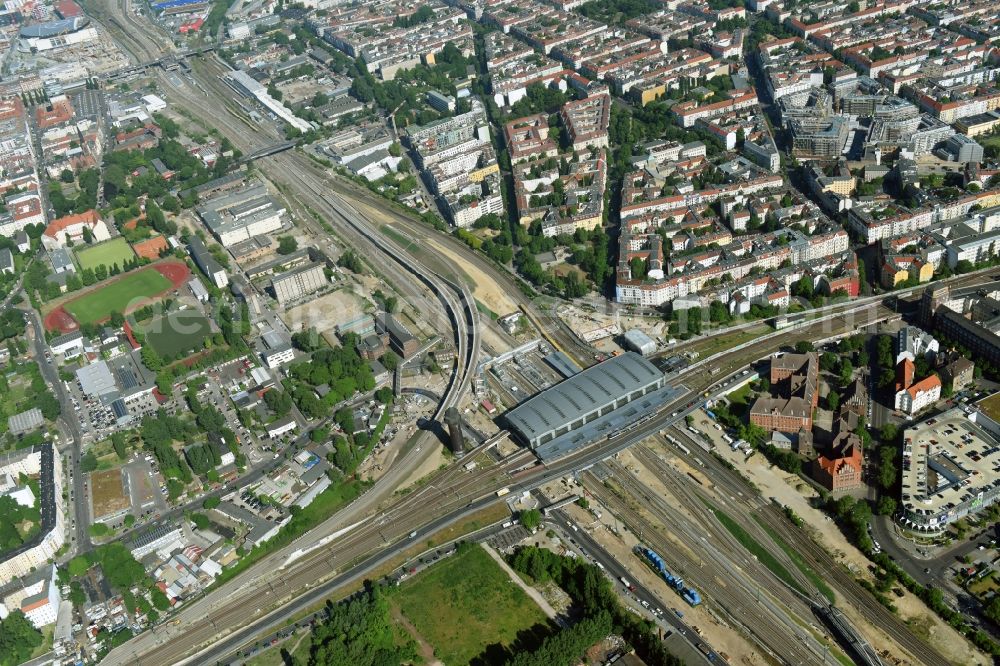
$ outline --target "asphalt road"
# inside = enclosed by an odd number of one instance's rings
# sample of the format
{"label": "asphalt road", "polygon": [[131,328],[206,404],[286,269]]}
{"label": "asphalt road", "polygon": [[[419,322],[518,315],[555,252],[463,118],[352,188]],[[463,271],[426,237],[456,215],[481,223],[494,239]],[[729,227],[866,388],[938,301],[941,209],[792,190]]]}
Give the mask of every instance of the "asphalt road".
{"label": "asphalt road", "polygon": [[88,552],[93,546],[89,532],[90,521],[89,508],[84,487],[84,476],[80,469],[81,446],[82,440],[79,423],[76,418],[72,403],[53,363],[47,360],[48,347],[45,340],[44,331],[39,314],[31,309],[23,311],[28,322],[34,331],[33,339],[34,353],[43,377],[60,404],[61,414],[58,421],[59,429],[69,437],[69,441],[61,441],[60,452],[69,455],[69,471],[72,488],[72,498],[74,525],[73,550],[78,554]]}
{"label": "asphalt road", "polygon": [[[452,244],[452,248],[464,258],[480,267],[513,297],[517,298],[521,304],[531,316],[539,321],[543,330],[553,339],[561,340],[567,346],[576,349],[579,344],[574,337],[557,319],[537,311],[529,299],[522,297],[513,277],[506,271],[499,270],[484,258],[471,251],[459,242],[444,235],[437,235],[435,240]],[[416,233],[423,234],[431,233],[426,225],[415,221],[386,203],[373,194],[337,179],[331,178],[326,174],[322,174],[322,183],[341,195],[356,201],[362,200],[386,214],[392,215],[394,222]],[[261,171],[267,174],[274,174],[275,170],[267,165],[271,162],[275,162],[282,166],[285,173],[297,173],[301,170],[322,171],[306,157],[296,152],[289,152],[260,161]],[[171,641],[170,654],[177,655],[184,654],[185,645],[197,644],[201,635],[201,642],[210,641],[213,634],[225,632],[225,627],[220,623],[217,632],[207,632],[210,638],[204,639],[205,631],[197,635],[195,631],[187,632],[183,637],[177,636]],[[635,433],[636,437],[623,437],[610,444],[601,445],[600,449],[602,454],[621,446],[626,446],[639,439],[638,434],[644,435],[664,425],[667,420],[654,420],[648,426]],[[545,478],[560,469],[572,469],[574,465],[580,465],[592,455],[596,458],[597,454],[587,454],[587,456],[574,457],[561,465],[555,464],[548,467],[549,472],[539,472],[531,479],[537,479],[537,474],[543,474]],[[229,127],[220,127],[221,131],[240,145],[246,145],[247,128],[230,123]],[[400,522],[393,524],[391,529],[395,532],[405,534],[408,527],[420,525],[412,516],[407,516]],[[200,104],[194,111],[202,111],[206,105],[212,106],[212,99],[208,97],[208,90],[214,90],[212,83],[201,79],[206,98],[199,100]],[[442,517],[437,517],[431,523],[419,528],[424,531],[437,524],[448,524],[449,516],[451,521],[457,520],[455,512]],[[354,508],[352,515],[356,516],[365,514],[365,509],[371,509],[378,504],[373,501],[365,501],[360,508]],[[314,558],[305,558],[303,569],[313,572],[314,577],[318,569]],[[363,550],[364,546],[349,539],[343,539],[347,546],[353,549],[351,553]],[[496,487],[496,480],[478,480],[483,488]],[[212,93],[219,105],[219,109],[225,108],[225,99],[218,96],[217,92]],[[222,611],[213,610],[213,615],[209,617],[209,622],[215,629],[215,617],[220,616]],[[239,618],[239,613],[233,613],[229,618],[237,620],[237,626],[246,620],[245,616]],[[281,576],[281,585],[291,587],[288,576]],[[425,521],[433,509],[422,513],[418,520]],[[220,112],[212,120],[227,115]],[[382,545],[383,552],[394,550]],[[406,543],[393,546],[396,550]],[[494,501],[487,496],[484,501]],[[329,569],[331,565],[328,561],[325,566]],[[691,395],[697,395],[697,391],[693,391]],[[797,331],[795,335],[803,335]],[[168,656],[161,652],[161,656]]]}
{"label": "asphalt road", "polygon": [[[600,545],[586,529],[574,529],[572,523],[563,512],[558,510],[548,514],[545,519],[547,525],[556,525],[563,539],[569,543],[576,542],[576,551],[586,558],[598,563],[611,579],[616,589],[625,597],[626,603],[670,635],[666,637],[666,644],[671,653],[680,658],[687,664],[727,664],[720,656],[710,662],[704,654],[697,649],[696,643],[711,644],[703,639],[674,612],[674,608],[680,608],[678,597],[661,599],[653,592],[637,581],[631,571]],[[644,610],[640,600],[646,600],[653,609],[660,608],[663,612],[661,617]],[[628,590],[620,581],[621,577],[632,582],[635,590]]]}
{"label": "asphalt road", "polygon": [[[637,442],[680,419],[700,405],[698,397],[714,380],[697,369],[680,379],[687,382],[689,392],[685,398],[665,407],[658,417],[636,429],[553,462],[516,471],[531,462],[523,456],[498,468],[485,467],[468,474],[453,466],[440,472],[422,487],[377,509],[374,503],[356,503],[330,521],[341,526],[376,511],[376,517],[350,532],[323,544],[281,569],[281,575],[274,576],[293,547],[287,548],[261,562],[238,579],[202,599],[190,602],[180,612],[181,624],[158,644],[145,633],[111,654],[109,663],[129,663],[140,654],[147,663],[179,663],[193,651],[217,644],[220,639],[258,619],[251,600],[268,599],[268,586],[280,586],[279,596],[293,598],[310,590],[334,570],[354,581],[363,578],[370,569],[412,545],[406,535],[415,530],[422,539],[438,528],[455,524],[472,509],[500,501],[493,492],[500,487],[509,487],[511,494],[532,489],[549,479],[582,469]],[[799,331],[784,331],[772,337],[763,338],[735,352],[726,352],[715,363],[729,373],[794,341],[806,334],[853,331],[859,322],[849,316],[836,322],[819,322]],[[297,541],[294,548],[315,542],[315,537]],[[872,308],[867,316],[886,316],[887,312]],[[264,602],[261,613],[279,601],[275,598],[275,603]],[[342,572],[343,567],[350,568],[350,575]]]}

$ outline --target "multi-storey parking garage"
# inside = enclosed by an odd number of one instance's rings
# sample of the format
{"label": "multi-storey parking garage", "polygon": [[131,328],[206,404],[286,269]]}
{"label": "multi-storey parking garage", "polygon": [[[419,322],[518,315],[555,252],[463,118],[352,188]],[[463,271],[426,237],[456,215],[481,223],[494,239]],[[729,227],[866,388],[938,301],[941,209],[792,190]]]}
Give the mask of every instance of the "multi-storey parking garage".
{"label": "multi-storey parking garage", "polygon": [[977,512],[1000,500],[1000,481],[995,477],[1000,464],[1000,425],[979,411],[955,408],[915,425],[904,432],[901,524],[919,532],[939,532],[958,519]]}

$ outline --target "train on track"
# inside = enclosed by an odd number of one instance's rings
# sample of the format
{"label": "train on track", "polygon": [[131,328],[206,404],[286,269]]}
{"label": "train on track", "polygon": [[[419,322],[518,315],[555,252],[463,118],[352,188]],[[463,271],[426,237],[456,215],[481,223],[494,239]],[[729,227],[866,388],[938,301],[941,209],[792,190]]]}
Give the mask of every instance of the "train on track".
{"label": "train on track", "polygon": [[683,579],[679,576],[673,575],[667,568],[662,558],[652,549],[639,545],[635,547],[636,553],[673,589],[692,607],[700,604],[702,600],[700,594],[692,588],[686,585]]}
{"label": "train on track", "polygon": [[650,413],[633,422],[628,425],[613,431],[606,435],[606,440],[611,440],[624,435],[638,428],[658,415],[657,413]]}

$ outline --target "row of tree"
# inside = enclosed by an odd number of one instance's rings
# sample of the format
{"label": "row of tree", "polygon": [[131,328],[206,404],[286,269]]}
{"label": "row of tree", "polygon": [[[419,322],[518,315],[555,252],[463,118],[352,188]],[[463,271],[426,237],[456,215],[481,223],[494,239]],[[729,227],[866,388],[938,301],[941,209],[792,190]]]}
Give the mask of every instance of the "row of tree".
{"label": "row of tree", "polygon": [[[566,638],[546,641],[545,650],[524,656],[513,655],[508,664],[563,664],[568,665],[581,661],[585,648],[597,641],[599,637],[581,648],[581,644],[600,630],[605,629],[605,617],[609,620],[610,632],[621,634],[649,666],[679,666],[682,662],[668,652],[652,623],[625,609],[620,602],[609,579],[594,565],[581,559],[561,556],[549,550],[535,547],[520,547],[510,556],[509,562],[515,570],[530,577],[535,583],[543,584],[551,580],[569,595],[582,621],[591,620],[581,629],[569,634]],[[548,662],[533,659],[535,655],[544,655]]]}

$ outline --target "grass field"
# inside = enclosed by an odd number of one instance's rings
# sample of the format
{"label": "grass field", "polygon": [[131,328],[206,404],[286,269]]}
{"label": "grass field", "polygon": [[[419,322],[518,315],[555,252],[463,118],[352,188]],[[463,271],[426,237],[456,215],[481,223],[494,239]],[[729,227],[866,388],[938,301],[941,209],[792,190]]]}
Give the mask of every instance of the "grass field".
{"label": "grass field", "polygon": [[103,265],[110,269],[116,263],[121,269],[126,261],[134,259],[135,253],[124,237],[119,237],[95,245],[82,247],[75,252],[77,260],[80,265],[81,269],[95,268],[99,265]]}
{"label": "grass field", "polygon": [[977,405],[981,411],[993,420],[1000,420],[1000,393],[998,393],[980,401]]}
{"label": "grass field", "polygon": [[98,289],[65,304],[64,309],[80,324],[98,323],[109,317],[112,311],[126,312],[133,300],[151,297],[170,288],[173,284],[158,271],[153,269],[146,269],[137,272],[129,273],[104,287]]}
{"label": "grass field", "polygon": [[446,665],[468,664],[489,646],[498,644],[506,646],[512,643],[520,632],[548,621],[542,611],[478,544],[442,561],[403,584],[392,597],[415,628],[435,649],[435,656]]}
{"label": "grass field", "polygon": [[202,350],[203,342],[211,333],[209,320],[197,310],[187,309],[172,312],[166,315],[155,318],[143,327],[146,340],[161,357],[175,359],[182,357],[193,351]]}
{"label": "grass field", "polygon": [[1000,589],[1000,585],[997,581],[994,572],[975,582],[969,584],[967,590],[979,599],[986,599],[994,592]]}
{"label": "grass field", "polygon": [[726,396],[732,404],[745,406],[748,404],[748,400],[751,390],[749,383],[730,393]]}

